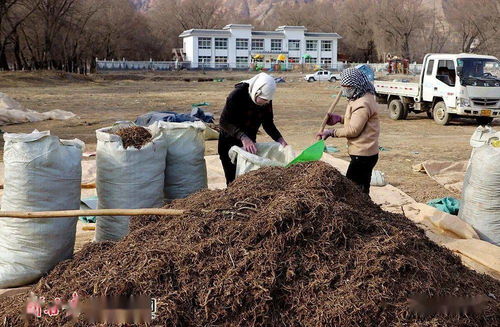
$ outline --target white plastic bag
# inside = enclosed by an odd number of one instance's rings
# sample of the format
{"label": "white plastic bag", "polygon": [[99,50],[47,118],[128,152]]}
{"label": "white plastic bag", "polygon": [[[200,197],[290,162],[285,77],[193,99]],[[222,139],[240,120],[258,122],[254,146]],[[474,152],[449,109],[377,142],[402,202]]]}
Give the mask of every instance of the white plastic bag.
{"label": "white plastic bag", "polygon": [[[4,190],[1,207],[3,211],[39,211],[62,210],[77,210],[80,206],[81,161],[84,144],[79,140],[60,140],[48,132],[35,132],[28,134],[4,134],[4,153],[5,175]],[[74,247],[77,217],[60,218],[27,219],[7,218],[0,219],[0,288],[14,287],[34,282],[61,261],[72,257]]]}
{"label": "white plastic bag", "polygon": [[168,149],[166,159],[164,190],[164,196],[167,201],[186,197],[189,195],[207,187],[207,173],[205,160],[204,156],[205,152],[205,143],[204,138],[205,124],[199,121],[195,122],[185,122],[181,123],[165,122],[160,122],[160,126],[166,135]]}
{"label": "white plastic bag", "polygon": [[377,186],[381,187],[387,185],[387,183],[385,180],[385,174],[382,172],[378,170],[373,170],[372,173],[370,185],[373,186]]}
{"label": "white plastic bag", "polygon": [[[96,157],[96,185],[98,197],[98,209],[131,209],[155,207],[161,207],[163,203],[163,187],[166,153],[167,149],[165,137],[157,122],[145,128],[152,133],[152,141],[138,149],[131,147],[124,149],[121,138],[111,132],[128,125],[123,123],[96,131],[97,140]],[[109,240],[113,241],[120,240],[128,234],[129,228],[129,216],[108,216],[106,217],[97,217],[95,241],[102,241]]]}
{"label": "white plastic bag", "polygon": [[471,158],[470,163],[465,176],[459,217],[474,227],[481,238],[496,245],[500,245],[500,148],[487,144],[475,149]]}
{"label": "white plastic bag", "polygon": [[228,154],[233,164],[236,164],[236,177],[240,176],[250,171],[256,170],[263,167],[284,167],[296,157],[291,146],[284,147],[278,143],[274,142],[269,142],[267,143],[256,143],[257,150],[257,154],[252,154],[244,150],[243,148],[236,146],[231,147]]}

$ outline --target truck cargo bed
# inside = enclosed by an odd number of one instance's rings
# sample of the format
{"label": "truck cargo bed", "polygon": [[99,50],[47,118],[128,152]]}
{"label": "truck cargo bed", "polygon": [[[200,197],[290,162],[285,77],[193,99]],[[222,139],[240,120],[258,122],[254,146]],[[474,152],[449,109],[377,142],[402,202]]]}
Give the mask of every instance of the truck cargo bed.
{"label": "truck cargo bed", "polygon": [[410,97],[414,98],[419,96],[419,83],[397,82],[383,81],[379,81],[375,80],[374,83],[375,89],[378,95],[379,94],[395,95],[402,96]]}

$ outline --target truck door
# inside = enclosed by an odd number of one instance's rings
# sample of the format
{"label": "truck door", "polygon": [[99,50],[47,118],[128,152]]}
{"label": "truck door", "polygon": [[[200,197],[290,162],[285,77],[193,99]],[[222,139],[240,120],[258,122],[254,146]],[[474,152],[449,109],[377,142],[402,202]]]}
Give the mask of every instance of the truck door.
{"label": "truck door", "polygon": [[431,80],[434,74],[435,77],[434,66],[434,60],[432,59],[427,61],[426,67],[422,68],[425,69],[423,80],[422,91],[422,97],[423,101],[432,101],[434,96],[434,84],[432,80]]}
{"label": "truck door", "polygon": [[[431,75],[427,70],[424,79],[423,87],[424,91],[423,96],[424,101],[432,101],[434,97],[442,97],[448,107],[455,107],[455,94],[456,72],[455,65],[453,60],[437,60],[437,65],[433,64],[433,67]],[[433,60],[429,60],[429,65]]]}

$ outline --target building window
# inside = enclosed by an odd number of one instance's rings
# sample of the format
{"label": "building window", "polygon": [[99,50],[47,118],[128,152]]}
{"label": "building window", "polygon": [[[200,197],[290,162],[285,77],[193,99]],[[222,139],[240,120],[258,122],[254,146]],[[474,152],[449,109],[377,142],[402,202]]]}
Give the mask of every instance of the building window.
{"label": "building window", "polygon": [[253,39],[252,42],[252,50],[264,50],[264,39]]}
{"label": "building window", "polygon": [[280,39],[272,39],[271,42],[271,51],[282,51],[282,40]]}
{"label": "building window", "polygon": [[248,50],[248,39],[236,39],[236,49],[239,50]]}
{"label": "building window", "polygon": [[288,43],[288,49],[289,51],[293,51],[300,50],[300,40],[289,40]]}
{"label": "building window", "polygon": [[247,68],[248,66],[248,57],[236,57],[236,67],[239,68]]}
{"label": "building window", "polygon": [[321,51],[332,51],[332,41],[321,41]]}
{"label": "building window", "polygon": [[226,38],[215,38],[215,49],[224,49],[224,50],[228,48],[228,39]]}
{"label": "building window", "polygon": [[318,41],[316,40],[307,40],[306,43],[306,51],[317,51],[318,45]]}
{"label": "building window", "polygon": [[209,67],[211,62],[211,56],[198,56],[198,61],[199,65],[197,66],[204,67]]}
{"label": "building window", "polygon": [[201,49],[211,49],[211,38],[201,37],[198,40],[198,48]]}
{"label": "building window", "polygon": [[227,56],[216,56],[215,59],[215,66],[216,68],[220,68],[227,67]]}
{"label": "building window", "polygon": [[332,59],[330,58],[322,58],[321,60],[321,64],[324,65],[331,66],[332,62]]}
{"label": "building window", "polygon": [[313,64],[317,63],[317,58],[313,57],[309,57],[305,58],[305,63],[309,64]]}

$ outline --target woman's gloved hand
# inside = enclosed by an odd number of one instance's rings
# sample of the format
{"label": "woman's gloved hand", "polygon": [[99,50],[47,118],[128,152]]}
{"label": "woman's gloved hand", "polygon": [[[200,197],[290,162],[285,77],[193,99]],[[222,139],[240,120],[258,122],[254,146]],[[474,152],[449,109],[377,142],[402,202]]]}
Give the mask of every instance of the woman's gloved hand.
{"label": "woman's gloved hand", "polygon": [[254,154],[258,153],[257,152],[257,148],[254,142],[248,137],[247,136],[243,136],[241,139],[241,140],[243,144],[243,149],[248,152]]}
{"label": "woman's gloved hand", "polygon": [[342,116],[336,114],[330,113],[328,115],[327,125],[332,126],[338,123],[342,122]]}
{"label": "woman's gloved hand", "polygon": [[324,131],[316,134],[317,139],[320,140],[322,139],[325,140],[329,137],[333,135],[333,130],[326,130]]}
{"label": "woman's gloved hand", "polygon": [[286,147],[288,145],[286,141],[285,141],[283,137],[280,138],[276,141],[279,143],[284,147]]}

